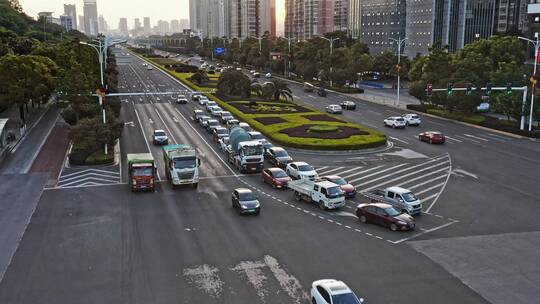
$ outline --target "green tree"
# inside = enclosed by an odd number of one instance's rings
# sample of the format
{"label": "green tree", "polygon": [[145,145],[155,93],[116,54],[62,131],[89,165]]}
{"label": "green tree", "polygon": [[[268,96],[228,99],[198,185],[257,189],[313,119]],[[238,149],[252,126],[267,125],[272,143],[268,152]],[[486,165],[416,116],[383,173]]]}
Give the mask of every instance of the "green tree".
{"label": "green tree", "polygon": [[209,78],[207,74],[203,70],[199,70],[193,74],[190,78],[191,81],[199,85],[199,86],[209,81]]}
{"label": "green tree", "polygon": [[265,82],[264,87],[268,88],[268,95],[272,97],[274,101],[279,101],[282,97],[286,102],[289,98],[292,102],[293,98],[292,91],[286,82],[282,80],[277,78],[273,78],[271,82]]}
{"label": "green tree", "polygon": [[249,98],[251,95],[251,82],[248,76],[240,71],[233,70],[229,70],[220,75],[218,82],[217,88],[219,94],[223,94],[229,96],[239,96],[243,98]]}

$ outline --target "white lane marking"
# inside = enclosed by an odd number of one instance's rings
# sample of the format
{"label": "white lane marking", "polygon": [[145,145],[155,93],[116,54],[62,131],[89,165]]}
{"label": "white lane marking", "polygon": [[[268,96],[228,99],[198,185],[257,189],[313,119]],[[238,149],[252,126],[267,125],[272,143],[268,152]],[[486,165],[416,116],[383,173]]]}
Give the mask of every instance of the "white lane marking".
{"label": "white lane marking", "polygon": [[368,175],[362,176],[360,177],[349,181],[349,183],[352,183],[357,181],[363,179],[380,174],[397,168],[408,165],[407,163],[403,163],[380,171]]}
{"label": "white lane marking", "polygon": [[[144,138],[144,140],[148,149],[148,153],[151,153],[151,149],[148,141],[148,137],[147,137],[139,115],[138,112],[133,103],[132,103],[140,128]],[[159,170],[156,170],[157,178],[158,181],[162,181],[161,180],[159,173]]]}
{"label": "white lane marking", "polygon": [[509,138],[505,138],[505,137],[490,133],[487,134],[492,137],[497,138],[504,141],[509,140]]}
{"label": "white lane marking", "polygon": [[[433,194],[427,197],[423,198],[420,197],[420,199],[424,202],[428,201],[435,198],[440,194],[438,193],[434,193],[436,194]],[[430,207],[426,210],[430,210],[431,206],[430,204]],[[442,191],[441,192],[442,194]],[[433,203],[432,204],[433,206]]]}
{"label": "white lane marking", "polygon": [[184,269],[183,274],[188,282],[194,285],[198,288],[205,292],[212,297],[216,299],[220,297],[224,283],[223,282],[218,275],[219,270],[215,267],[205,264],[192,268]]}
{"label": "white lane marking", "polygon": [[466,137],[473,138],[483,141],[488,142],[489,140],[484,138],[468,134],[464,134]]}
{"label": "white lane marking", "polygon": [[[418,184],[415,184],[406,188],[409,190],[415,189],[419,187],[430,183],[443,178],[446,178],[446,175],[441,175],[423,182]],[[443,171],[448,169],[446,168],[444,168],[437,171]],[[417,179],[425,177],[426,176],[422,176],[417,178],[415,179]],[[409,182],[408,180],[407,183]],[[402,186],[401,184],[400,187]]]}
{"label": "white lane marking", "polygon": [[90,181],[99,181],[103,182],[100,184],[105,184],[103,183],[110,184],[117,184],[121,181],[112,181],[104,179],[92,177],[87,177],[82,179],[73,181],[62,185],[58,184],[57,188],[61,188],[70,186],[76,184],[78,184]]}
{"label": "white lane marking", "polygon": [[338,167],[330,170],[326,170],[321,172],[319,170],[318,174],[321,175],[326,175],[331,172],[337,171],[342,169],[345,167]]}
{"label": "white lane marking", "polygon": [[482,142],[469,138],[458,135],[454,135],[457,137],[464,140],[470,141],[475,143],[479,144]]}
{"label": "white lane marking", "polygon": [[324,167],[317,168],[316,170],[321,171],[319,170],[323,170],[329,167],[326,166],[322,166]]}
{"label": "white lane marking", "polygon": [[395,137],[389,137],[392,139],[396,141],[397,141],[401,142],[405,144],[409,144],[409,142],[405,141]]}
{"label": "white lane marking", "polygon": [[420,195],[424,193],[428,192],[432,190],[443,186],[444,184],[444,182],[440,183],[431,187],[426,188],[421,191],[415,193],[416,195]]}
{"label": "white lane marking", "polygon": [[363,167],[354,167],[354,168],[344,171],[339,172],[340,176],[342,176],[342,175],[358,169],[360,169]]}
{"label": "white lane marking", "polygon": [[446,140],[447,139],[461,143],[464,141],[460,140],[459,140],[446,135],[445,136]]}
{"label": "white lane marking", "polygon": [[105,173],[113,175],[119,175],[119,173],[117,172],[105,170],[93,169],[88,169],[80,171],[79,171],[67,174],[64,174],[60,177],[62,178],[71,176],[76,175],[83,174],[88,172],[92,172]]}
{"label": "white lane marking", "polygon": [[[440,163],[429,167],[423,168],[419,170],[403,175],[401,175],[396,178],[389,180],[383,182],[378,184],[364,189],[364,191],[368,191],[382,186],[386,184],[392,183],[400,180],[406,177],[411,176],[412,176],[419,173],[420,172],[426,171],[445,164],[450,162],[449,161],[445,161],[445,162]],[[365,185],[370,184],[374,181],[370,181],[365,183],[364,183],[357,186],[355,187],[360,187],[361,185]]]}
{"label": "white lane marking", "polygon": [[377,115],[384,115],[382,113],[367,109],[369,110],[366,111]]}
{"label": "white lane marking", "polygon": [[[449,154],[448,153],[449,162],[450,160],[449,170],[446,181],[442,188],[436,195],[433,202],[426,210],[426,212],[430,212],[430,211],[435,204],[438,200],[440,196],[444,191],[447,185],[451,175],[452,169],[452,160]],[[430,199],[425,199],[425,201],[426,201]]]}
{"label": "white lane marking", "polygon": [[262,261],[244,261],[230,269],[233,271],[244,275],[255,290],[260,299],[264,304],[268,293],[268,291],[264,288],[266,284],[267,278],[263,272],[262,268],[266,268],[266,264]]}
{"label": "white lane marking", "polygon": [[[363,183],[357,185],[357,186],[361,186],[369,184],[382,179],[386,178],[390,176],[394,176],[404,172],[409,171],[440,160],[447,156],[443,156],[445,157],[440,157],[432,159],[428,161],[412,166],[396,171],[392,171],[391,173],[375,178]],[[366,176],[363,177],[363,178],[372,176],[382,172],[389,171],[388,169],[370,175]],[[434,167],[438,166],[447,162],[446,160],[445,162],[441,162],[436,164]],[[390,168],[390,169],[397,168],[397,167],[398,166]],[[425,169],[420,170],[425,172]],[[404,177],[406,176],[400,176],[400,178]],[[406,164],[401,164],[404,165],[408,165]],[[420,171],[416,171],[414,172],[418,172]]]}
{"label": "white lane marking", "polygon": [[293,276],[289,274],[281,267],[276,259],[271,256],[267,255],[264,258],[265,263],[270,269],[276,279],[279,283],[282,289],[293,299],[296,304],[304,303],[309,301],[309,296],[304,290],[298,279]]}
{"label": "white lane marking", "polygon": [[425,234],[444,228],[449,226],[458,222],[459,221],[453,221],[448,223],[429,229],[424,231],[420,233],[418,233],[410,237],[405,238],[395,241],[390,241],[391,243],[396,244],[397,244],[413,239]]}
{"label": "white lane marking", "polygon": [[[358,172],[345,176],[342,177],[346,179],[347,179],[354,176],[364,173],[372,171],[378,169],[382,167],[384,167],[384,165],[380,165],[369,169]],[[353,180],[352,182],[356,181],[357,180]],[[351,182],[350,180],[349,182]]]}
{"label": "white lane marking", "polygon": [[88,172],[83,174],[67,178],[64,179],[62,176],[58,182],[59,184],[62,183],[87,177],[92,176],[96,176],[97,179],[101,178],[106,179],[113,180],[115,181],[120,179],[120,176],[114,176],[108,175],[92,172]]}

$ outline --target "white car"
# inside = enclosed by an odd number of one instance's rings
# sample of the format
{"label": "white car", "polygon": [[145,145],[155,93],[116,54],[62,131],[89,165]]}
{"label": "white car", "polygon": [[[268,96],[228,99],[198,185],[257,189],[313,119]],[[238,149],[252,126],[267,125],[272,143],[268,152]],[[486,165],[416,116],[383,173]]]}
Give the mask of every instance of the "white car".
{"label": "white car", "polygon": [[229,143],[229,137],[223,137],[219,139],[218,142],[220,146],[220,150],[223,152],[225,152]]}
{"label": "white car", "polygon": [[169,139],[164,130],[154,130],[152,137],[154,146],[155,145],[168,145]]}
{"label": "white car", "polygon": [[296,179],[308,179],[313,181],[317,179],[318,175],[314,168],[310,165],[304,162],[292,162],[286,165],[286,172],[291,178]]}
{"label": "white car", "polygon": [[216,117],[220,117],[222,110],[223,109],[218,106],[214,106],[210,108],[210,110],[211,116]]}
{"label": "white car", "polygon": [[266,139],[264,137],[260,132],[256,131],[249,131],[248,133],[250,136],[251,140],[255,140],[261,142],[261,141]]}
{"label": "white car", "polygon": [[332,279],[326,279],[324,280],[319,280],[312,283],[311,294],[311,302],[314,304],[360,304],[364,302],[364,298],[358,298],[354,293],[344,282]]}
{"label": "white car", "polygon": [[266,75],[265,73],[265,77],[268,78],[272,78],[272,74],[271,73],[267,73]]}
{"label": "white car", "polygon": [[207,113],[208,112],[210,112],[211,107],[213,107],[218,106],[216,102],[212,101],[207,101],[206,106]]}
{"label": "white car", "polygon": [[331,104],[333,105],[329,105],[325,108],[327,113],[334,114],[342,114],[342,107],[339,105]]}
{"label": "white car", "polygon": [[405,120],[407,126],[415,125],[416,126],[420,126],[421,122],[421,119],[419,115],[415,114],[407,114],[403,115],[403,117]]}
{"label": "white car", "polygon": [[390,117],[384,120],[384,125],[388,127],[397,128],[405,128],[406,124],[405,120],[403,117],[399,117],[397,116],[395,117]]}
{"label": "white car", "polygon": [[205,96],[201,96],[198,98],[199,104],[199,105],[204,106],[209,102],[209,99]]}
{"label": "white car", "polygon": [[251,128],[249,124],[244,122],[240,122],[238,125],[238,127],[239,127],[247,131],[247,132],[251,131]]}

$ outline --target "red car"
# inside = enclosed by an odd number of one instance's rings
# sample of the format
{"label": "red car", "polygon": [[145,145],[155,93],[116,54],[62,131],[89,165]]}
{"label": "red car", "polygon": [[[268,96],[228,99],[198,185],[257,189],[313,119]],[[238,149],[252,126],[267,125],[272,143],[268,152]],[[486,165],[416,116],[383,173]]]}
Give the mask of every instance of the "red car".
{"label": "red car", "polygon": [[341,176],[334,175],[330,176],[324,176],[320,178],[334,183],[340,186],[341,189],[344,193],[346,198],[351,198],[355,197],[356,193],[356,189],[353,185],[348,183],[345,179],[340,177]]}
{"label": "red car", "polygon": [[272,187],[277,188],[283,188],[287,187],[288,182],[292,180],[291,179],[282,168],[268,168],[263,170],[261,174],[263,182],[272,185]]}
{"label": "red car", "polygon": [[369,203],[367,204],[361,204],[357,206],[356,214],[362,223],[370,222],[373,223],[388,227],[393,231],[402,230],[415,230],[415,221],[413,217],[405,213],[401,213],[391,206],[391,205],[383,203]]}
{"label": "red car", "polygon": [[445,141],[445,137],[441,132],[433,131],[428,131],[426,132],[421,133],[418,135],[420,141],[428,142],[431,144],[443,144]]}

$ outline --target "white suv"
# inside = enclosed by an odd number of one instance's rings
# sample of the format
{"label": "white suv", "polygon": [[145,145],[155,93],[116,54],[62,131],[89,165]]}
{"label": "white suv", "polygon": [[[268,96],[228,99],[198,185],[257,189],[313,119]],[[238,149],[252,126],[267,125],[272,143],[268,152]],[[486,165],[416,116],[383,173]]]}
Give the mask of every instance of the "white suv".
{"label": "white suv", "polygon": [[421,119],[419,115],[415,114],[407,114],[403,115],[403,117],[405,120],[407,126],[415,125],[416,126],[420,126],[421,122]]}
{"label": "white suv", "polygon": [[344,282],[331,279],[327,279],[323,280],[319,280],[312,283],[311,294],[311,299],[313,304],[339,304],[343,303],[352,304],[360,304],[364,302],[364,298],[358,298],[354,293]]}
{"label": "white suv", "polygon": [[291,178],[296,179],[302,179],[314,181],[318,178],[318,175],[314,168],[310,165],[304,162],[292,162],[286,165],[286,172]]}
{"label": "white suv", "polygon": [[390,117],[384,120],[384,125],[388,127],[397,128],[405,128],[406,124],[405,119],[402,117]]}
{"label": "white suv", "polygon": [[342,114],[342,107],[339,105],[331,104],[333,105],[329,105],[325,108],[326,110],[326,112],[333,114]]}

